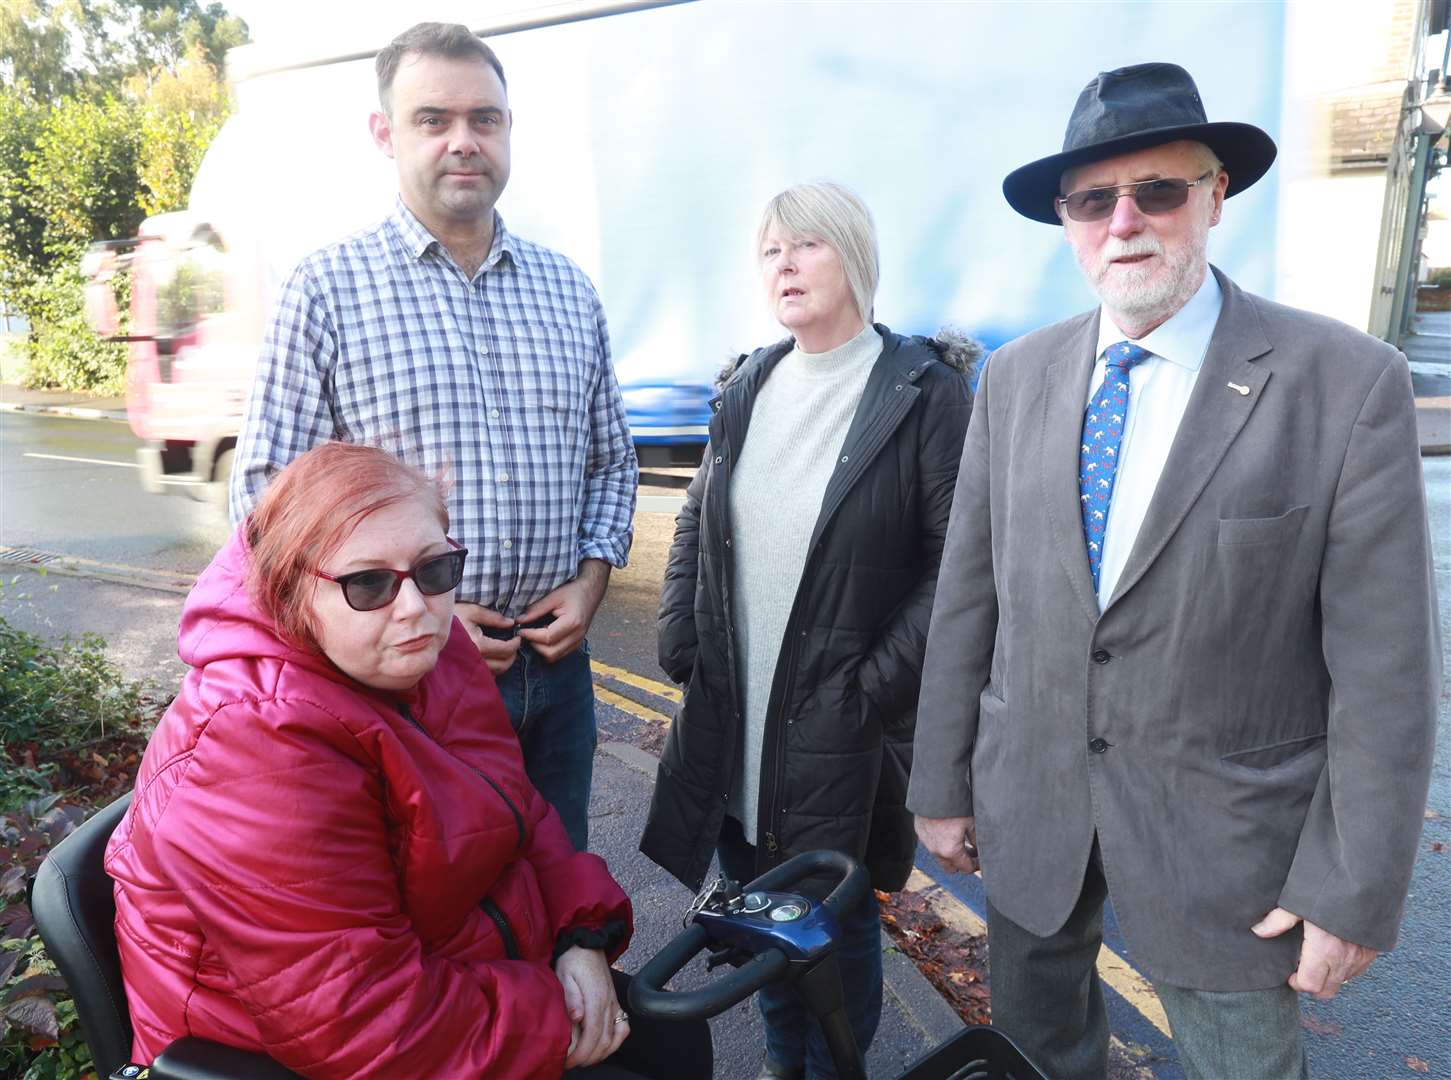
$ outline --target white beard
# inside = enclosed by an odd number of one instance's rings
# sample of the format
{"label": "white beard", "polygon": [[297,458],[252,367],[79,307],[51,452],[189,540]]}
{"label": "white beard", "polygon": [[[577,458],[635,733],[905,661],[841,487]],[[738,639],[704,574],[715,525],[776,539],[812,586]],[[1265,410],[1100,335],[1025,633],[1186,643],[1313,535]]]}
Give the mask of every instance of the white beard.
{"label": "white beard", "polygon": [[[1126,241],[1107,240],[1094,266],[1084,268],[1094,290],[1109,310],[1127,316],[1129,320],[1142,323],[1161,323],[1187,303],[1202,282],[1206,264],[1208,222],[1203,228],[1195,229],[1184,246],[1176,251],[1166,252],[1158,238],[1150,233],[1143,233]],[[1159,261],[1109,270],[1112,260],[1131,255],[1158,255]]]}

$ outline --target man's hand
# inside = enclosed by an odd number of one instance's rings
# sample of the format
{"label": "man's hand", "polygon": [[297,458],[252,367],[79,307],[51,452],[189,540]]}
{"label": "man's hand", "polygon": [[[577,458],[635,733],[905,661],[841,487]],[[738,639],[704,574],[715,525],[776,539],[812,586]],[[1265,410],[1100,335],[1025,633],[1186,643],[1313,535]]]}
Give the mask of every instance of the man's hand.
{"label": "man's hand", "polygon": [[516,624],[513,620],[489,608],[476,604],[459,602],[455,604],[455,614],[466,628],[490,670],[497,676],[509,670],[513,664],[522,640],[516,635],[507,640],[499,640],[483,634],[483,628],[512,630]]}
{"label": "man's hand", "polygon": [[566,1069],[596,1064],[616,1051],[629,1033],[629,1021],[615,1022],[625,1015],[616,997],[608,963],[602,951],[573,946],[560,955],[555,964],[555,973],[564,991],[565,1003],[572,1026],[571,1038],[565,1062]]}
{"label": "man's hand", "polygon": [[945,818],[941,819],[916,816],[914,820],[917,836],[927,850],[936,857],[940,865],[949,872],[974,873],[979,867],[975,833],[975,818],[969,817]]}
{"label": "man's hand", "polygon": [[547,626],[534,628],[521,627],[519,634],[531,643],[537,653],[546,661],[552,663],[572,653],[585,638],[595,613],[604,596],[611,567],[604,560],[588,559],[579,564],[577,577],[557,588],[531,605],[519,618],[519,624],[529,624],[552,614],[555,620]]}
{"label": "man's hand", "polygon": [[1288,979],[1289,985],[1297,991],[1311,994],[1320,1000],[1332,999],[1344,983],[1363,972],[1378,955],[1377,951],[1343,939],[1278,906],[1250,929],[1261,938],[1277,937],[1303,921],[1304,936],[1298,968]]}

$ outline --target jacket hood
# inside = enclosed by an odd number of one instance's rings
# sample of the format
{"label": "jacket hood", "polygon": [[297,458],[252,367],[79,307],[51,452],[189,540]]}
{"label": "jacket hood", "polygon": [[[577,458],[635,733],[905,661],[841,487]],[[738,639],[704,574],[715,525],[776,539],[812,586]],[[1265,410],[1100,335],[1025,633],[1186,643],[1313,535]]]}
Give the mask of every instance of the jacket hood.
{"label": "jacket hood", "polygon": [[256,604],[247,587],[251,556],[244,523],[237,528],[196,582],[186,601],[180,623],[178,654],[190,667],[199,668],[220,660],[242,657],[253,659],[275,658],[298,664],[338,682],[347,679],[321,655],[300,648],[281,637],[274,621]]}

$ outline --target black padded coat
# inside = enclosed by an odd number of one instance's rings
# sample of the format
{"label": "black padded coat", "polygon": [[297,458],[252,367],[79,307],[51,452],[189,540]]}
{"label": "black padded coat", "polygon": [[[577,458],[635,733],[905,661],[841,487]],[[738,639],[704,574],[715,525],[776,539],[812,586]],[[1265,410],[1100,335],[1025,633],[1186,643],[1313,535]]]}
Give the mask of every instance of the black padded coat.
{"label": "black padded coat", "polygon": [[[877,889],[898,890],[910,874],[915,848],[911,816],[905,807],[917,699],[931,607],[972,397],[960,356],[935,340],[902,337],[878,325],[884,341],[828,483],[782,643],[767,711],[758,814],[758,873],[800,851],[829,847],[863,859]],[[742,740],[738,672],[732,626],[731,536],[752,523],[730,521],[728,488],[760,386],[795,343],[789,340],[757,351],[739,364],[712,405],[709,446],[678,519],[663,586],[659,622],[659,658],[666,675],[687,689],[666,743],[640,849],[693,890],[704,881],[721,828]]]}

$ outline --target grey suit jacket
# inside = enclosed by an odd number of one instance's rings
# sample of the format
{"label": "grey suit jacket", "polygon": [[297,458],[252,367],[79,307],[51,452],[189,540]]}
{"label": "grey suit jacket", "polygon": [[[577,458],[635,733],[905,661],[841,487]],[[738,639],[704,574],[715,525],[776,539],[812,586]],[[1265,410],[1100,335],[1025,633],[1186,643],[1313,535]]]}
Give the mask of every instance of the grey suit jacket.
{"label": "grey suit jacket", "polygon": [[1094,596],[1078,509],[1078,448],[1098,329],[1097,311],[1028,334],[995,353],[981,382],[964,450],[927,647],[908,806],[920,816],[975,815],[985,884],[997,910],[1039,936],[1060,930],[1077,899],[1095,831],[1115,911],[1135,962],[1155,981],[1204,990],[1247,990],[1281,985],[1297,964],[1300,934],[1261,942],[1248,929],[1277,904],[1351,941],[1384,951],[1394,943],[1423,819],[1440,685],[1440,645],[1425,499],[1408,365],[1396,349],[1339,323],[1246,294],[1216,270],[1224,293],[1223,311],[1166,465],[1116,591],[1101,616]]}

